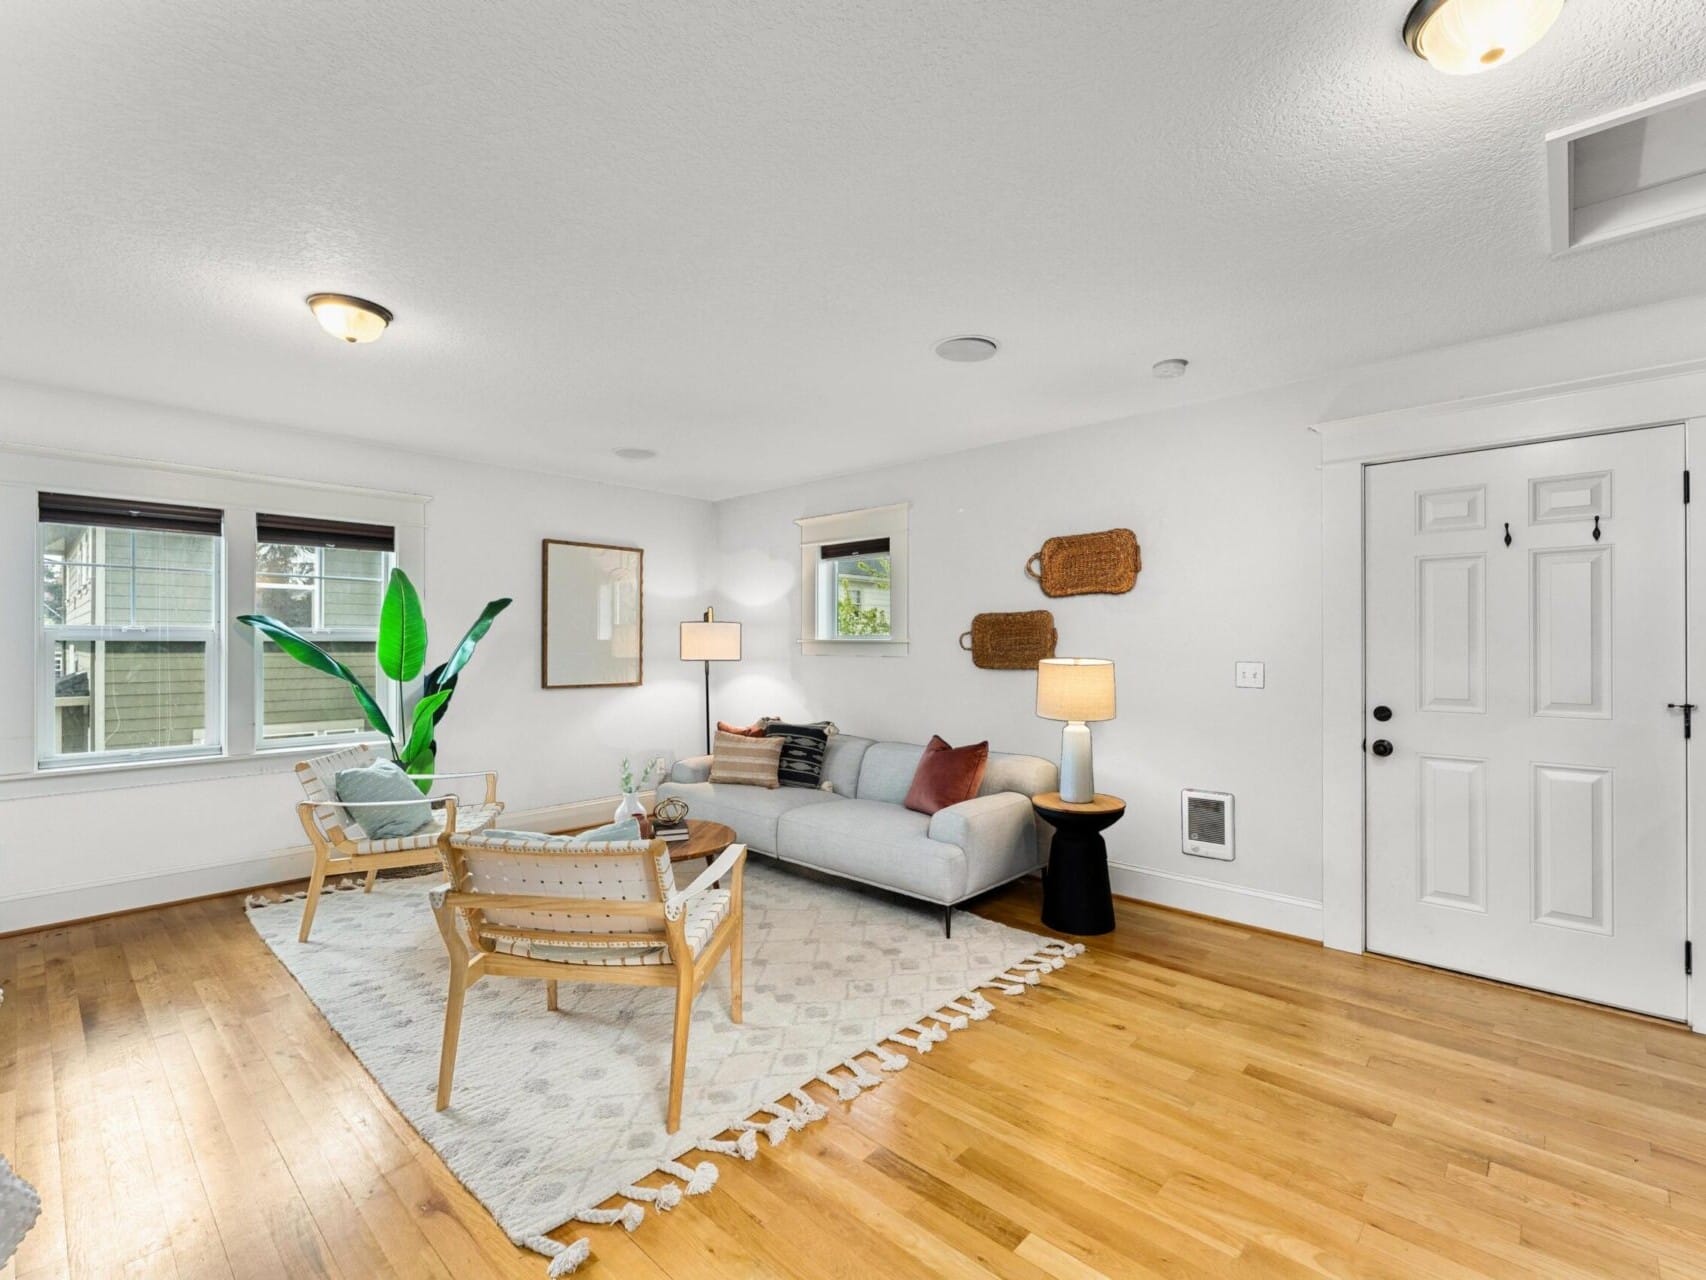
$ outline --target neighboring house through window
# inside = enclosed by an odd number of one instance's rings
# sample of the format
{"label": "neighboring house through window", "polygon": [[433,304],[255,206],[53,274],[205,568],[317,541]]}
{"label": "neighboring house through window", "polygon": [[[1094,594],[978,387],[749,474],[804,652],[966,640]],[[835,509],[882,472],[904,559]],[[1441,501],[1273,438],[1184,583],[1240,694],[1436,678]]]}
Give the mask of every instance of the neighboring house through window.
{"label": "neighboring house through window", "polygon": [[42,730],[38,735],[38,758],[45,764],[217,753],[220,749],[222,512],[209,509],[42,493],[38,505],[42,638]]}

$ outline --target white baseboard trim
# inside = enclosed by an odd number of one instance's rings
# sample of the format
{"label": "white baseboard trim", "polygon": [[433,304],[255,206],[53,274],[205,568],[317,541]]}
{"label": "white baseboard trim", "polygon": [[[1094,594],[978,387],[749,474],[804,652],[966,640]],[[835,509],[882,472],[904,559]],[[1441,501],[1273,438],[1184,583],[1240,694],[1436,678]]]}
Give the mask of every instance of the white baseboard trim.
{"label": "white baseboard trim", "polygon": [[1110,877],[1113,891],[1120,895],[1316,941],[1323,938],[1323,910],[1321,902],[1151,868],[1110,863]]}
{"label": "white baseboard trim", "polygon": [[[220,894],[240,892],[308,876],[312,867],[312,849],[302,845],[232,862],[195,865],[71,885],[0,898],[0,935],[51,927],[63,923]],[[619,797],[611,796],[504,814],[503,825],[522,830],[560,830],[609,822]],[[655,796],[647,791],[640,796],[649,807]]]}

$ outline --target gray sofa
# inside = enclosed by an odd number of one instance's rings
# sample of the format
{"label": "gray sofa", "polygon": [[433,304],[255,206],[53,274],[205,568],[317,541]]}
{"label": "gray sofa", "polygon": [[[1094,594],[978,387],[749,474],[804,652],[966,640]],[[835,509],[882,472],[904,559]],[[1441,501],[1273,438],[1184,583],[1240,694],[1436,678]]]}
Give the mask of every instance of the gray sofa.
{"label": "gray sofa", "polygon": [[951,934],[952,909],[961,902],[1040,868],[1047,833],[1034,816],[1029,798],[1058,786],[1057,765],[1038,757],[992,753],[977,797],[928,815],[905,808],[903,803],[923,750],[921,745],[878,741],[837,733],[828,740],[822,776],[833,790],[782,787],[775,789],[709,782],[711,756],[681,760],[657,791],[658,800],[677,796],[689,805],[690,817],[723,823],[734,829],[739,840],[758,852],[942,906],[945,932]]}

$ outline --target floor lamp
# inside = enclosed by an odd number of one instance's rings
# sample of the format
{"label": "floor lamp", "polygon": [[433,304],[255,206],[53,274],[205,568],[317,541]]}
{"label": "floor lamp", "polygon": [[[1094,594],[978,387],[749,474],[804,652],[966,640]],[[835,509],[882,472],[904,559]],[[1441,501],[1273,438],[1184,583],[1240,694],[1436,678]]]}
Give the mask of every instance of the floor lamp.
{"label": "floor lamp", "polygon": [[715,620],[713,608],[706,607],[702,620],[680,622],[680,658],[684,661],[699,661],[704,663],[705,681],[706,753],[712,752],[712,724],[710,700],[710,664],[714,661],[738,661],[741,657],[741,624],[737,622],[720,622]]}

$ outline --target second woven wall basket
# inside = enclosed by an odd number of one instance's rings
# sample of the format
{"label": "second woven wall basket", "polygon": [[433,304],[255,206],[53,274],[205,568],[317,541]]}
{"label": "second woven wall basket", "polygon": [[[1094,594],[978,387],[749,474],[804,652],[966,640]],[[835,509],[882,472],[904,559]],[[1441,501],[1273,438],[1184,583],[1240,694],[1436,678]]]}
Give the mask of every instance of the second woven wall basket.
{"label": "second woven wall basket", "polygon": [[1035,669],[1040,659],[1054,656],[1058,638],[1052,613],[1046,610],[1014,613],[982,613],[974,616],[971,629],[960,636],[960,646],[972,653],[974,665],[982,669],[1015,670]]}
{"label": "second woven wall basket", "polygon": [[1040,583],[1044,595],[1058,597],[1088,594],[1122,594],[1131,590],[1141,569],[1140,549],[1133,531],[1121,528],[1101,532],[1053,537],[1046,540],[1041,550],[1026,563],[1026,574]]}

